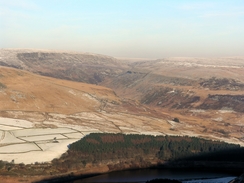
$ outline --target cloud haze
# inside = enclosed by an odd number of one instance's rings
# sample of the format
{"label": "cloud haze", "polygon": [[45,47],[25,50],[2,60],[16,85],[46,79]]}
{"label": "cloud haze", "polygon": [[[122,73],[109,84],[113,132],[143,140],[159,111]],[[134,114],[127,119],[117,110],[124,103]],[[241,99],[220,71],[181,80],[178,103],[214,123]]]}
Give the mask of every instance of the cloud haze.
{"label": "cloud haze", "polygon": [[0,48],[29,48],[52,49],[99,53],[119,57],[135,57],[160,58],[172,56],[214,57],[223,56],[244,56],[243,50],[244,46],[244,1],[240,0],[227,1],[227,0],[206,1],[196,0],[183,0],[169,1],[157,0],[147,1],[135,0],[131,1],[127,0],[122,1],[112,0],[98,1],[100,0],[72,0],[68,1],[64,0],[7,0],[9,1],[0,0]]}

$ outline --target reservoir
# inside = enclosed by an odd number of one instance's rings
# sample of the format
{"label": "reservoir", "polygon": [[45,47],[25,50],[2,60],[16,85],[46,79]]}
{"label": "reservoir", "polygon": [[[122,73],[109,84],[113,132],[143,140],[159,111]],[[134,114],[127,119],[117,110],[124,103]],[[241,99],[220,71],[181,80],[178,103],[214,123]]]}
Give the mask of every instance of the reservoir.
{"label": "reservoir", "polygon": [[218,171],[185,169],[143,169],[139,170],[132,170],[113,172],[99,175],[81,180],[77,180],[72,183],[96,182],[134,182],[145,182],[149,180],[160,178],[161,179],[175,179],[186,182],[191,182],[185,180],[194,180],[195,183],[199,182],[195,180],[200,179],[216,179],[214,182],[218,183],[217,179],[215,178],[222,178],[220,181],[221,183],[225,183],[222,177],[226,177],[226,181],[227,183],[229,179],[231,180],[240,175],[240,174],[222,172]]}

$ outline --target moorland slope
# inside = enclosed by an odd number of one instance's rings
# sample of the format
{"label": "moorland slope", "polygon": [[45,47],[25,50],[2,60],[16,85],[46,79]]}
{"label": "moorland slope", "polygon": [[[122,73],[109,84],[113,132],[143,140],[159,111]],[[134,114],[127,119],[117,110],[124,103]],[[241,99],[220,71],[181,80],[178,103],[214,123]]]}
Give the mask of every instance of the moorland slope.
{"label": "moorland slope", "polygon": [[[68,145],[91,133],[108,133],[166,135],[192,136],[244,145],[243,129],[244,113],[244,58],[168,58],[156,60],[123,60],[96,54],[24,49],[0,49],[0,137],[0,159],[9,162],[20,163],[19,168],[24,164],[47,162],[59,157],[68,150]],[[38,172],[50,164],[37,165]],[[13,175],[6,165],[6,175]],[[87,171],[95,172],[94,166],[90,171],[88,166]]]}
{"label": "moorland slope", "polygon": [[96,84],[110,88],[115,92],[117,97],[122,101],[122,105],[106,105],[104,101],[102,105],[111,110],[139,115],[149,116],[153,115],[169,121],[176,117],[179,118],[181,123],[176,124],[172,123],[170,129],[171,134],[187,135],[195,133],[211,138],[217,137],[226,140],[243,143],[243,123],[244,118],[243,114],[244,108],[244,58],[240,57],[210,58],[167,58],[155,60],[119,59],[107,56],[95,54],[46,50],[16,49],[0,49],[0,65],[26,70],[43,75],[69,80]]}

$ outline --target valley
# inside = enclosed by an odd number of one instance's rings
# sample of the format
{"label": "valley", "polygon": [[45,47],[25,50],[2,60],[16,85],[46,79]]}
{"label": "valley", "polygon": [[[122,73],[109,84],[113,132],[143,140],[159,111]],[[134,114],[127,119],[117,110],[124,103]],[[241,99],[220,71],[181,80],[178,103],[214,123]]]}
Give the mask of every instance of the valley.
{"label": "valley", "polygon": [[[65,52],[46,50],[16,49],[0,49],[0,160],[20,164],[30,164],[50,162],[54,159],[60,157],[67,151],[70,144],[91,133],[117,133],[128,134],[189,136],[238,144],[244,147],[244,58],[240,57],[222,58],[169,58],[154,60],[117,59],[109,56],[87,53]],[[173,121],[176,117],[180,122]]]}

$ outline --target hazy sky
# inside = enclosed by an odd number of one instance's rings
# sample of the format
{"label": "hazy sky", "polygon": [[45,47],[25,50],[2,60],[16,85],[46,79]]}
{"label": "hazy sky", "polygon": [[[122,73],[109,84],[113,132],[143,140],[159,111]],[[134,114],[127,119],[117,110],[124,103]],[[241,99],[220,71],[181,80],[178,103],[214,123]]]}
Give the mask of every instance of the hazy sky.
{"label": "hazy sky", "polygon": [[0,0],[0,48],[32,48],[64,50],[98,53],[118,57],[135,57],[160,58],[172,56],[197,56],[201,57],[230,56],[244,56],[244,0]]}

